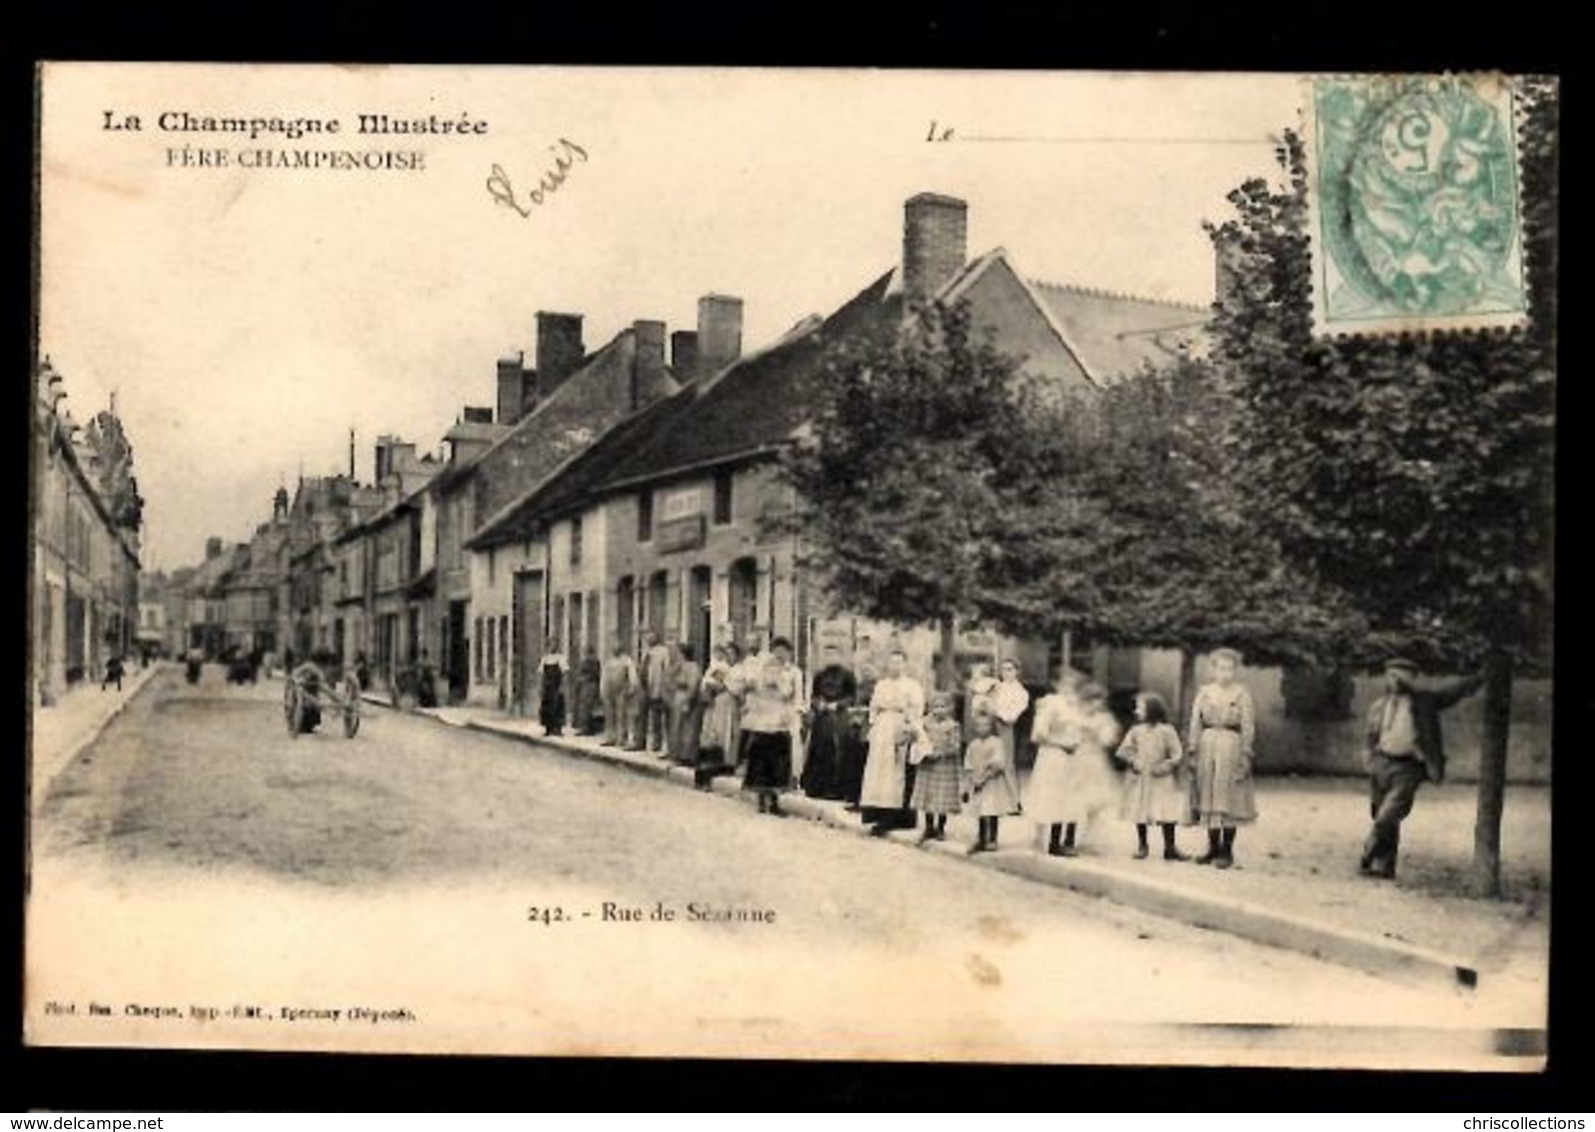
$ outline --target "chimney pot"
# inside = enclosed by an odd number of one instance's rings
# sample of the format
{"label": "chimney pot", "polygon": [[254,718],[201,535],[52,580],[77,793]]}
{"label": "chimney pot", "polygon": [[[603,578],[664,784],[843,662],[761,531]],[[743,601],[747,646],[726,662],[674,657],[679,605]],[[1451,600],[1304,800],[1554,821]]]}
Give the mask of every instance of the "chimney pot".
{"label": "chimney pot", "polygon": [[524,408],[524,353],[517,352],[500,358],[497,364],[496,407],[498,422],[512,426],[520,419]]}
{"label": "chimney pot", "polygon": [[662,391],[665,374],[666,323],[656,320],[636,320],[633,325],[635,344],[635,359],[632,378],[631,409],[637,409],[646,404]]}
{"label": "chimney pot", "polygon": [[581,364],[585,355],[582,329],[583,315],[540,311],[536,313],[537,331],[536,356],[535,364],[537,397],[545,398],[554,392]]}
{"label": "chimney pot", "polygon": [[904,222],[902,276],[904,296],[911,301],[932,298],[964,267],[967,259],[967,203],[960,199],[935,193],[920,193],[910,198],[904,205]]}
{"label": "chimney pot", "polygon": [[679,330],[672,333],[670,337],[671,366],[678,381],[688,383],[697,378],[699,367],[699,345],[697,332],[692,330]]}
{"label": "chimney pot", "polygon": [[699,372],[706,377],[713,375],[740,357],[742,344],[743,300],[737,297],[715,294],[708,294],[700,298],[698,306],[698,326],[697,341],[699,360]]}

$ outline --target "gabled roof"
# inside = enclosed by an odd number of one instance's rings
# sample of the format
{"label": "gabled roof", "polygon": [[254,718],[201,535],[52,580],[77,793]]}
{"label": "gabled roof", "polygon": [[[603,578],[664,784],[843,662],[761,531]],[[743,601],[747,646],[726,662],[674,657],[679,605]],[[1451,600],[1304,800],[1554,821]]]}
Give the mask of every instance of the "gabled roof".
{"label": "gabled roof", "polygon": [[1101,383],[1137,372],[1144,364],[1163,365],[1203,340],[1210,315],[1208,308],[1190,304],[1138,297],[1051,282],[1031,280],[1030,285],[1053,319],[1061,326],[1087,373]]}
{"label": "gabled roof", "polygon": [[678,427],[655,427],[588,487],[589,493],[608,491],[692,468],[703,467],[771,450],[785,443],[806,418],[809,408],[808,384],[825,348],[833,341],[873,326],[890,327],[902,318],[902,301],[886,293],[893,274],[887,271],[823,321],[806,320],[769,348],[742,357],[712,378],[683,392]]}
{"label": "gabled roof", "polygon": [[655,428],[670,428],[694,399],[695,390],[689,388],[665,397],[619,421],[590,444],[576,453],[549,477],[486,520],[464,544],[471,549],[483,549],[535,537],[543,522],[585,501],[590,490],[612,472]]}

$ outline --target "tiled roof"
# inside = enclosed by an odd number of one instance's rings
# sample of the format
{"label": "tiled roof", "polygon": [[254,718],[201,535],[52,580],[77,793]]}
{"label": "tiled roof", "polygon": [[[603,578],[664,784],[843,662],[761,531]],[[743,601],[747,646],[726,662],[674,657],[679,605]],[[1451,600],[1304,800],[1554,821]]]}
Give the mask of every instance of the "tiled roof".
{"label": "tiled roof", "polygon": [[1110,380],[1136,372],[1145,364],[1165,364],[1181,353],[1181,347],[1198,344],[1210,315],[1208,309],[1197,305],[1150,299],[1044,281],[1031,281],[1031,286],[1066,333],[1071,347],[1093,379]]}
{"label": "tiled roof", "polygon": [[484,549],[533,537],[544,522],[572,506],[584,503],[593,487],[604,480],[655,428],[667,427],[692,401],[694,390],[684,390],[659,400],[620,421],[565,463],[547,479],[486,522],[465,543],[471,549]]}
{"label": "tiled roof", "polygon": [[886,325],[900,317],[901,303],[886,293],[893,274],[888,271],[822,322],[805,322],[768,349],[745,356],[714,377],[685,391],[675,416],[652,429],[605,474],[588,485],[589,492],[600,492],[684,469],[703,466],[780,445],[802,424],[810,402],[805,386],[828,343],[870,325]]}

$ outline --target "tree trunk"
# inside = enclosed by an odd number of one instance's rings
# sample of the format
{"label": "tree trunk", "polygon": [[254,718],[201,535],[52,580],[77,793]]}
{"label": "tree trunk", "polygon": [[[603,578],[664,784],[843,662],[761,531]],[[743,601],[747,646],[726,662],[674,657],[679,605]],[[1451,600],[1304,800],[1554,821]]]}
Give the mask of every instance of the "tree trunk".
{"label": "tree trunk", "polygon": [[957,687],[956,644],[957,618],[952,615],[947,615],[940,620],[940,663],[938,669],[937,682],[939,690],[954,691]]}
{"label": "tree trunk", "polygon": [[1477,896],[1497,899],[1501,894],[1500,853],[1513,677],[1511,656],[1498,650],[1486,658],[1482,733],[1479,761],[1474,857],[1474,886]]}
{"label": "tree trunk", "polygon": [[1196,656],[1193,650],[1184,647],[1180,652],[1180,666],[1178,687],[1176,693],[1176,702],[1171,706],[1175,717],[1173,721],[1176,727],[1183,735],[1195,694],[1195,676]]}

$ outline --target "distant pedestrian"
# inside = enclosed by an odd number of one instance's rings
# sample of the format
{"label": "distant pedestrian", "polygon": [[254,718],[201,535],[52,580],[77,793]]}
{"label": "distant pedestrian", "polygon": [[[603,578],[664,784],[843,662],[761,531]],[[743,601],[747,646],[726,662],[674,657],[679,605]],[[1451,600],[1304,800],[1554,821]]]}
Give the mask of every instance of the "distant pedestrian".
{"label": "distant pedestrian", "polygon": [[101,691],[105,690],[109,684],[114,684],[116,691],[121,691],[124,672],[124,662],[121,654],[114,654],[107,661],[102,678]]}
{"label": "distant pedestrian", "polygon": [[566,721],[565,672],[563,658],[557,651],[545,655],[541,662],[539,719],[547,736],[563,735]]}
{"label": "distant pedestrian", "polygon": [[1176,825],[1190,822],[1188,787],[1183,774],[1184,748],[1178,733],[1169,720],[1167,704],[1157,693],[1143,692],[1135,697],[1135,722],[1118,748],[1117,758],[1127,765],[1120,816],[1136,825],[1138,845],[1135,855],[1138,860],[1149,856],[1148,825],[1157,823],[1162,833],[1164,860],[1178,861],[1187,859],[1176,846]]}
{"label": "distant pedestrian", "polygon": [[931,696],[929,715],[921,725],[920,735],[911,748],[910,760],[916,769],[910,807],[924,816],[924,827],[920,840],[944,840],[947,816],[961,812],[963,742],[961,726],[953,716],[953,698],[950,692],[937,692]]}
{"label": "distant pedestrian", "polygon": [[860,799],[863,820],[870,825],[872,836],[884,836],[893,829],[910,828],[915,824],[913,811],[908,808],[911,770],[907,760],[909,746],[918,731],[925,709],[924,691],[919,682],[906,674],[906,654],[900,649],[893,649],[887,657],[884,676],[875,683],[870,703],[869,751],[864,770]]}
{"label": "distant pedestrian", "polygon": [[370,686],[370,667],[369,662],[363,650],[357,650],[353,662],[354,675],[362,691],[368,690]]}
{"label": "distant pedestrian", "polygon": [[646,749],[659,753],[666,753],[669,727],[669,677],[673,659],[671,651],[654,632],[648,631],[644,637],[644,649],[641,666],[644,697],[643,739]]}
{"label": "distant pedestrian", "polygon": [[600,689],[605,721],[603,744],[608,746],[632,747],[636,742],[633,720],[633,702],[638,691],[637,667],[625,642],[617,642],[614,652],[604,663],[600,676]]}
{"label": "distant pedestrian", "polygon": [[741,724],[747,763],[743,786],[758,793],[759,813],[783,814],[778,801],[779,793],[792,785],[791,734],[799,697],[798,676],[790,663],[791,647],[787,639],[776,637],[755,665],[744,664],[731,679],[743,698]]}
{"label": "distant pedestrian", "polygon": [[1037,705],[1033,725],[1033,739],[1039,749],[1026,796],[1026,816],[1039,827],[1048,829],[1047,853],[1057,856],[1076,856],[1078,828],[1106,807],[1115,789],[1114,775],[1107,761],[1106,748],[1117,741],[1117,724],[1106,708],[1102,689],[1067,667],[1060,673],[1055,692],[1042,698]]}
{"label": "distant pedestrian", "polygon": [[1437,688],[1417,688],[1418,666],[1412,661],[1397,657],[1386,664],[1386,692],[1371,706],[1367,718],[1366,745],[1372,826],[1364,845],[1359,870],[1363,875],[1391,879],[1395,875],[1402,822],[1411,811],[1418,788],[1424,781],[1443,782],[1446,762],[1439,713],[1475,693],[1484,681],[1479,673]]}
{"label": "distant pedestrian", "polygon": [[997,849],[1000,818],[1014,812],[1018,800],[1010,791],[1006,749],[995,731],[995,720],[988,711],[977,711],[972,721],[972,736],[965,749],[964,762],[968,786],[967,800],[977,819],[977,838],[968,851],[970,855]]}
{"label": "distant pedestrian", "polygon": [[1236,679],[1241,660],[1240,653],[1226,647],[1212,653],[1213,681],[1199,688],[1193,702],[1187,744],[1194,757],[1194,808],[1198,822],[1207,829],[1208,849],[1195,861],[1222,869],[1232,868],[1237,826],[1256,820],[1253,775],[1255,732],[1255,707],[1249,690]]}

